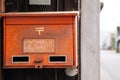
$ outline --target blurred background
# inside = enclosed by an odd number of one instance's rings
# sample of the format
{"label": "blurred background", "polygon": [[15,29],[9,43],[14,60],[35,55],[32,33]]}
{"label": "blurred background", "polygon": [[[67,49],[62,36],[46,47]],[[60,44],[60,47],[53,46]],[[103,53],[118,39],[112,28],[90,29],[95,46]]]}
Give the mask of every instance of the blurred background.
{"label": "blurred background", "polygon": [[120,71],[120,0],[101,0],[99,1],[103,2],[104,6],[101,12],[100,13],[100,53],[101,69],[101,80],[120,80],[120,75],[119,77]]}
{"label": "blurred background", "polygon": [[100,48],[103,49],[113,49],[117,48],[116,43],[117,43],[116,40],[117,42],[118,32],[117,27],[119,27],[120,25],[120,0],[102,0],[100,1],[104,3],[104,6],[100,14]]}

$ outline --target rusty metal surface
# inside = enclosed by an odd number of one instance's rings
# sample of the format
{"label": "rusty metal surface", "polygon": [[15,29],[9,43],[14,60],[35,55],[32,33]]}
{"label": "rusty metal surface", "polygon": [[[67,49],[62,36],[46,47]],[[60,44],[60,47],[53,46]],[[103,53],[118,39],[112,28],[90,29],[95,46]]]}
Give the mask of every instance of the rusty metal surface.
{"label": "rusty metal surface", "polygon": [[[1,63],[0,76],[0,80],[51,80],[49,79],[53,80],[80,80],[80,76],[79,79],[78,78],[78,76],[70,77],[65,75],[64,70],[66,69],[45,69],[47,68],[43,69],[3,69],[2,66],[3,68],[2,62]],[[70,0],[70,1],[68,0],[68,2],[65,0],[59,0],[59,5],[56,4],[56,0],[51,0],[54,2],[50,3],[53,5],[49,6],[42,5],[34,6],[29,6],[28,4],[28,0],[6,0],[6,5],[3,6],[7,6],[6,7],[5,11],[8,12],[22,12],[31,11],[29,12],[38,11],[42,12],[45,11],[58,11],[56,10],[60,11],[73,10],[79,10],[75,7],[79,5],[76,5],[76,2],[74,5],[74,1],[77,1],[75,0]],[[2,29],[3,30],[1,26],[1,32],[0,30],[1,36],[1,41],[0,41],[2,45],[3,42],[2,41],[2,31],[3,33]],[[1,60],[2,61],[2,53],[0,57],[1,58],[0,62]],[[1,44],[1,51],[2,51],[2,47],[3,48]],[[73,4],[70,3],[73,1]],[[24,20],[23,22],[25,22]]]}
{"label": "rusty metal surface", "polygon": [[[77,15],[73,16],[75,17],[71,16],[72,19],[67,21],[63,21],[67,19],[64,19],[55,17],[55,19],[58,20],[59,24],[57,24],[53,22],[51,21],[56,21],[54,19],[54,17],[45,17],[44,19],[40,17],[39,17],[44,24],[45,22],[46,24],[47,25],[43,24],[35,19],[35,18],[39,18],[37,17],[35,17],[33,21],[34,22],[39,22],[37,25],[33,24],[27,24],[30,22],[28,21],[34,18],[32,16],[32,18],[28,16],[28,19],[26,16],[26,23],[23,16],[23,21],[21,17],[21,21],[19,23],[20,18],[18,17],[14,18],[16,19],[13,23],[13,25],[12,22],[10,22],[12,24],[8,24],[10,20],[12,17],[5,18],[4,34],[4,68],[36,68],[37,66],[41,68],[70,68],[76,67],[77,61],[76,62],[77,57],[77,53],[76,35],[76,24],[75,19]],[[12,56],[22,56],[20,55],[30,56],[30,58],[29,63],[25,64],[17,63],[13,64],[12,60]],[[49,57],[49,56],[53,56],[51,55],[58,56],[65,56],[64,62],[62,61],[61,60],[63,60],[63,58],[61,58],[60,61],[54,63],[55,62],[50,62]],[[52,22],[52,24],[47,24],[46,20],[52,20],[48,22]],[[38,62],[38,59],[40,63],[35,63],[37,59]],[[68,22],[70,24],[64,24],[64,22]],[[44,49],[39,47],[48,47]],[[71,17],[69,16],[70,17],[64,17],[68,19]],[[55,58],[56,61],[59,58]],[[25,24],[22,24],[22,20],[23,22]],[[16,21],[17,23],[17,24],[15,23]],[[73,22],[70,21],[72,20]],[[41,45],[43,46],[38,46]],[[8,18],[9,20],[7,20]],[[23,59],[22,57],[21,59]]]}
{"label": "rusty metal surface", "polygon": [[[13,25],[15,26],[11,25],[7,25],[6,27],[6,31],[5,36],[6,34],[5,40],[5,44],[6,44],[4,48],[5,52],[4,54],[5,56],[4,60],[6,64],[6,66],[10,66],[14,65],[14,68],[16,65],[16,67],[21,65],[21,66],[28,67],[34,67],[34,64],[33,63],[35,59],[40,59],[42,58],[44,60],[42,64],[42,65],[47,66],[52,66],[59,65],[59,66],[55,66],[58,67],[59,67],[61,65],[63,65],[63,67],[68,66],[66,65],[71,65],[72,67],[73,63],[73,39],[72,30],[72,26],[68,25],[43,25],[41,26],[45,28],[45,31],[40,33],[42,34],[40,35],[39,36],[39,32],[35,31],[36,26],[32,25]],[[56,49],[54,53],[55,54],[51,54],[51,52],[46,52],[50,54],[46,54],[43,52],[40,54],[38,54],[38,52],[33,55],[34,54],[27,54],[27,53],[25,54],[22,49],[23,49],[23,41],[25,38],[30,39],[35,39],[39,38],[43,39],[50,38],[55,38],[56,40],[56,44],[55,42],[56,46],[55,44]],[[30,63],[28,64],[20,65],[22,64],[11,64],[11,56],[13,55],[30,55]],[[64,63],[62,64],[50,64],[48,58],[49,55],[66,55],[67,57],[67,62],[65,65]],[[53,26],[54,28],[54,29],[52,28]],[[38,64],[41,65],[41,64],[42,63]],[[60,45],[63,44],[62,46]],[[13,42],[15,43],[12,43]]]}

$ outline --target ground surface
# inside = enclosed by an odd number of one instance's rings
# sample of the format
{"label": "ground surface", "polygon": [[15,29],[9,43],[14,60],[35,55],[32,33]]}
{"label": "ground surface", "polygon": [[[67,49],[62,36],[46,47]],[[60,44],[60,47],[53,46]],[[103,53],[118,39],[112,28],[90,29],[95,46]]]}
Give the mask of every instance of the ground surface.
{"label": "ground surface", "polygon": [[120,53],[117,53],[114,51],[102,50],[100,55],[101,67],[101,80],[120,80]]}

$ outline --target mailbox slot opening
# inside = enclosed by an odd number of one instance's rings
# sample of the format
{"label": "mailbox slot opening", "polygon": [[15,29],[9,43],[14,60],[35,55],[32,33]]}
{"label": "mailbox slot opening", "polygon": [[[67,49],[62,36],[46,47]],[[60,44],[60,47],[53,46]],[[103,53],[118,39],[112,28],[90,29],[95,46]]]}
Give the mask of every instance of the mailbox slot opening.
{"label": "mailbox slot opening", "polygon": [[29,63],[29,56],[12,56],[12,63]]}
{"label": "mailbox slot opening", "polygon": [[66,62],[66,56],[49,56],[49,61],[50,63],[55,62]]}

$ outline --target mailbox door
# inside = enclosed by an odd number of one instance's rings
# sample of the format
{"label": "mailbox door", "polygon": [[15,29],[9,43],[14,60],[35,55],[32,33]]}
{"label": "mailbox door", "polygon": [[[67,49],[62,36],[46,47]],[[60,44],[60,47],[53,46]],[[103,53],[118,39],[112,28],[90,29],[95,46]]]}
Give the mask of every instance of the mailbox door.
{"label": "mailbox door", "polygon": [[74,63],[74,52],[73,48],[74,44],[74,29],[72,24],[58,25],[21,25],[18,24],[16,25],[11,24],[13,25],[7,24],[9,25],[5,25],[4,30],[4,67],[13,68],[17,68],[21,67],[26,68],[30,67],[33,68],[37,65],[48,68],[54,67],[58,68],[59,67],[72,67]]}

